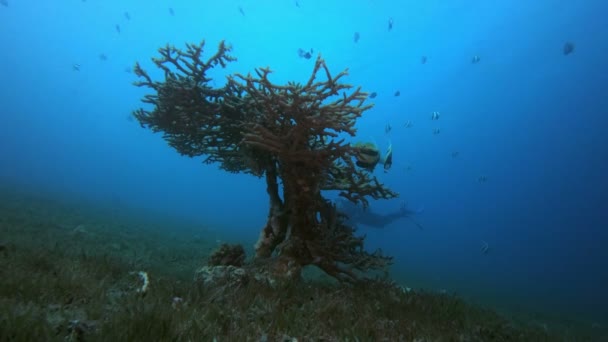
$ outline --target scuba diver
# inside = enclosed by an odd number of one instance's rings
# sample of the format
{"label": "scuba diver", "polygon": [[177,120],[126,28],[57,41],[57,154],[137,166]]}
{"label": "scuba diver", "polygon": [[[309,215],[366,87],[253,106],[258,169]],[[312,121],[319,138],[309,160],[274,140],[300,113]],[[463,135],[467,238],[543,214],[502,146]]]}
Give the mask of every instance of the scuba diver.
{"label": "scuba diver", "polygon": [[415,211],[407,208],[406,202],[402,200],[399,210],[385,214],[380,214],[373,212],[371,208],[364,208],[360,205],[355,204],[345,199],[338,199],[336,205],[339,211],[347,216],[346,223],[356,226],[359,224],[375,228],[382,228],[400,219],[405,218],[410,219],[421,231],[423,227],[418,221],[413,218],[414,215],[422,213],[423,209],[420,209]]}
{"label": "scuba diver", "polygon": [[[420,230],[424,227],[412,217],[422,212],[422,210],[415,211],[408,209],[404,200],[401,205],[398,211],[393,212],[386,214],[379,214],[374,212],[369,208],[364,208],[349,201],[344,199],[339,199],[336,203],[338,210],[347,216],[346,222],[354,226],[361,224],[376,228],[383,228],[387,225],[402,218],[409,218]],[[360,142],[352,144],[356,151],[355,157],[357,166],[372,173],[378,164],[382,164],[385,174],[391,169],[393,162],[392,144],[390,143],[384,156],[382,156],[376,144],[368,142]]]}

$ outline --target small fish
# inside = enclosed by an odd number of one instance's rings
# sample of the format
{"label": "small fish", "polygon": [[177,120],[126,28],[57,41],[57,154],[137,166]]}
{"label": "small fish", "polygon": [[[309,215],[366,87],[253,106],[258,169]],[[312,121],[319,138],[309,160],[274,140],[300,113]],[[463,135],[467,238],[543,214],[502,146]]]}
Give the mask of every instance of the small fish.
{"label": "small fish", "polygon": [[428,59],[427,56],[422,56],[421,59],[421,64],[426,64]]}
{"label": "small fish", "polygon": [[452,158],[457,158],[459,156],[459,152],[457,151],[453,151],[451,154]]}
{"label": "small fish", "polygon": [[411,128],[413,125],[413,123],[409,120],[405,122],[404,127],[407,128]]}
{"label": "small fish", "polygon": [[477,55],[476,55],[472,57],[471,62],[472,64],[476,64],[480,62],[480,57]]}
{"label": "small fish", "polygon": [[77,63],[76,63],[72,65],[72,70],[75,71],[80,71],[80,69],[81,65]]}
{"label": "small fish", "polygon": [[388,24],[388,31],[390,31],[394,28],[393,27],[394,22],[392,17],[389,17]]}
{"label": "small fish", "polygon": [[239,5],[238,9],[241,15],[244,16],[245,16],[245,13],[242,7],[240,6]]}
{"label": "small fish", "polygon": [[568,55],[574,52],[575,47],[574,43],[570,42],[566,42],[563,47],[563,51],[562,49],[563,55]]}
{"label": "small fish", "polygon": [[482,240],[481,242],[481,246],[480,250],[482,254],[487,254],[489,251],[489,244],[486,242]]}
{"label": "small fish", "polygon": [[479,183],[483,183],[487,182],[487,176],[483,175],[482,175],[478,177],[478,181]]}
{"label": "small fish", "polygon": [[116,24],[115,27],[115,28],[117,32],[118,33],[119,33],[120,35],[121,31],[120,25]]}
{"label": "small fish", "polygon": [[100,54],[99,55],[99,59],[103,61],[106,61],[108,58],[106,54],[102,53]]}
{"label": "small fish", "polygon": [[313,53],[313,49],[311,47],[310,51],[306,51],[300,48],[299,47],[298,52],[299,57],[307,59],[309,59],[311,58]]}
{"label": "small fish", "polygon": [[431,113],[431,120],[439,120],[440,116],[440,113],[436,111]]}
{"label": "small fish", "polygon": [[173,8],[170,7],[168,10],[170,15],[173,16],[175,15],[175,13],[173,9]]}
{"label": "small fish", "polygon": [[359,41],[360,37],[360,36],[359,32],[355,32],[353,38],[354,43],[357,43]]}
{"label": "small fish", "polygon": [[389,144],[389,146],[386,153],[383,164],[384,164],[384,172],[387,173],[390,169],[392,166],[392,144]]}
{"label": "small fish", "polygon": [[10,7],[9,6],[8,0],[0,0],[0,4],[6,7]]}
{"label": "small fish", "polygon": [[436,135],[440,134],[441,131],[440,128],[434,128],[433,130],[433,134]]}
{"label": "small fish", "polygon": [[373,99],[374,98],[376,98],[377,94],[376,92],[373,92],[368,96]]}
{"label": "small fish", "polygon": [[124,12],[124,17],[128,20],[132,19],[131,18],[130,14],[128,13],[130,12]]}
{"label": "small fish", "polygon": [[300,8],[300,6],[299,1],[296,0],[295,3],[296,7]]}
{"label": "small fish", "polygon": [[395,98],[396,97],[400,96],[400,92],[398,89],[394,94]]}
{"label": "small fish", "polygon": [[388,134],[391,132],[392,128],[393,127],[389,124],[388,123],[385,127],[385,133]]}

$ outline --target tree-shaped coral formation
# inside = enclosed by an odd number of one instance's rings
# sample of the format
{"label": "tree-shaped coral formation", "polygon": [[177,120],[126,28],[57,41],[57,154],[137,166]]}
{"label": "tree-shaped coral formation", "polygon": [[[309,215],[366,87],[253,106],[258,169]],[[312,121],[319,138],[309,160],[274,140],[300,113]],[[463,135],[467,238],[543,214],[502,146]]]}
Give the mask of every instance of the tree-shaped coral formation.
{"label": "tree-shaped coral formation", "polygon": [[229,55],[230,47],[221,41],[217,52],[206,61],[202,57],[204,42],[198,45],[187,45],[186,52],[167,46],[159,50],[161,57],[152,60],[165,73],[163,82],[154,81],[138,64],[135,68],[136,73],[142,80],[136,85],[150,87],[155,93],[145,96],[142,101],[154,105],[152,110],[139,109],[133,113],[142,126],[164,134],[164,138],[180,153],[191,157],[206,156],[205,163],[219,163],[221,168],[230,172],[246,172],[265,178],[270,202],[269,217],[256,245],[256,258],[271,258],[274,271],[287,277],[298,277],[303,266],[315,265],[339,280],[353,281],[361,278],[364,271],[386,267],[392,259],[378,252],[371,254],[363,249],[363,237],[355,237],[353,228],[347,226],[333,203],[323,198],[321,190],[335,190],[352,202],[367,205],[367,198],[392,198],[398,195],[386,188],[364,168],[356,166],[356,159],[361,153],[360,146],[352,145],[344,140],[343,135],[355,136],[355,121],[373,105],[364,104],[368,94],[341,82],[347,71],[332,77],[323,59],[317,58],[311,77],[304,85],[290,82],[286,85],[276,85],[269,80],[270,68],[255,69],[255,76],[235,74],[228,77],[226,85],[220,88],[211,87],[207,72],[217,65],[223,66],[236,59]]}

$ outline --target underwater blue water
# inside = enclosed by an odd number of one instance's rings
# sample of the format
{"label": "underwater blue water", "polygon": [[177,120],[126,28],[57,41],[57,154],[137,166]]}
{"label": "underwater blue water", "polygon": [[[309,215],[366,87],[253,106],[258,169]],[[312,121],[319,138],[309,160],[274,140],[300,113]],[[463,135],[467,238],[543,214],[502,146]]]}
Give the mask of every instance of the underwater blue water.
{"label": "underwater blue water", "polygon": [[[119,205],[147,208],[197,221],[224,232],[225,239],[252,245],[266,217],[267,201],[263,182],[250,176],[226,174],[200,160],[178,156],[159,136],[141,128],[129,113],[140,106],[145,90],[134,87],[135,74],[126,71],[138,60],[149,72],[157,49],[168,43],[177,46],[206,39],[211,52],[222,38],[231,44],[239,61],[213,73],[219,86],[227,73],[252,71],[256,67],[271,66],[275,83],[308,80],[314,61],[297,57],[298,47],[322,54],[334,74],[349,67],[348,82],[378,93],[374,107],[358,122],[358,139],[375,141],[383,151],[392,143],[395,163],[389,172],[375,171],[380,180],[402,194],[399,199],[371,203],[376,212],[393,212],[404,199],[412,209],[425,208],[416,218],[425,227],[421,231],[410,220],[401,220],[383,229],[361,227],[370,248],[378,247],[395,256],[394,277],[408,286],[458,293],[473,300],[505,308],[554,313],[608,323],[608,134],[608,33],[606,1],[441,0],[413,1],[321,1],[295,0],[185,1],[88,1],[10,0],[0,8],[0,179],[24,186],[81,195]],[[565,42],[575,43],[573,54],[561,53]],[[440,120],[430,120],[433,111],[441,112]],[[389,17],[394,18],[393,30],[387,30]],[[488,253],[482,253],[482,242],[488,243]],[[360,41],[353,42],[354,33],[359,31]]]}

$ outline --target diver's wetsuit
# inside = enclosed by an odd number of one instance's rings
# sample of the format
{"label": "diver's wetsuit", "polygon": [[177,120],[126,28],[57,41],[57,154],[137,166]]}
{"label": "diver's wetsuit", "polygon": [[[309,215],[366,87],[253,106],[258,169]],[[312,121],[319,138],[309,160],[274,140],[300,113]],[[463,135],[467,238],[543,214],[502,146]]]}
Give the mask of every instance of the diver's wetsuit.
{"label": "diver's wetsuit", "polygon": [[356,226],[360,224],[375,228],[382,228],[402,218],[409,218],[421,229],[423,227],[416,221],[411,217],[419,212],[408,210],[407,208],[403,207],[396,211],[386,214],[380,214],[376,213],[370,208],[365,209],[347,200],[340,199],[337,203],[338,210],[343,213],[348,217],[347,223]]}

